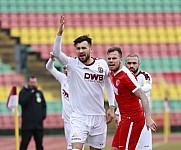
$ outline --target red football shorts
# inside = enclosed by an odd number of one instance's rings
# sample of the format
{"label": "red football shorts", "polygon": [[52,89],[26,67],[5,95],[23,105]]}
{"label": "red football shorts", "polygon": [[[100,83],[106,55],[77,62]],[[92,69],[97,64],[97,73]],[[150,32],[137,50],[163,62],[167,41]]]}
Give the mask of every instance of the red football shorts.
{"label": "red football shorts", "polygon": [[140,120],[135,122],[133,122],[129,119],[124,119],[126,120],[121,120],[118,126],[114,135],[113,141],[112,143],[112,147],[116,147],[120,149],[118,150],[135,150],[137,144],[139,139],[140,135],[145,123],[145,119]]}

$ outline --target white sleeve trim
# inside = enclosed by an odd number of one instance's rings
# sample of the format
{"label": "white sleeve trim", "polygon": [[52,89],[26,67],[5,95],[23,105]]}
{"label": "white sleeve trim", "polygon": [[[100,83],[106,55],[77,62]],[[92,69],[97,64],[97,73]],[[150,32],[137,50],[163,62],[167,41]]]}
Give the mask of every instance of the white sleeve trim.
{"label": "white sleeve trim", "polygon": [[139,86],[137,87],[132,91],[133,93],[139,89],[141,87]]}

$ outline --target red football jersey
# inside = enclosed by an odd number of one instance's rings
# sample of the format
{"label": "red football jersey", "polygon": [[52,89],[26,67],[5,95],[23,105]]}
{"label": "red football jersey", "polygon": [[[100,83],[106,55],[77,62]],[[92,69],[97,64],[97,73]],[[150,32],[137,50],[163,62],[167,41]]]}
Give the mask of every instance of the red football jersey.
{"label": "red football jersey", "polygon": [[139,102],[139,99],[134,93],[140,86],[136,78],[133,74],[133,73],[128,70],[124,65],[122,68],[115,73],[111,72],[111,78],[114,86],[114,90],[116,101],[117,101],[121,116],[121,120],[128,119],[132,120],[133,121],[137,121],[144,118],[144,115],[143,110]]}

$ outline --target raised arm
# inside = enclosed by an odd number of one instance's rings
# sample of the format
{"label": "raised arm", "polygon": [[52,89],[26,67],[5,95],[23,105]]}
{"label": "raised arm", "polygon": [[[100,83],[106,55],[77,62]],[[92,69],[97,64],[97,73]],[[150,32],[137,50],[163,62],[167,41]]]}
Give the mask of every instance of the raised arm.
{"label": "raised arm", "polygon": [[66,77],[66,75],[65,74],[60,72],[54,67],[54,63],[55,57],[53,53],[51,51],[50,56],[50,57],[47,63],[46,64],[46,68],[55,78],[55,79],[59,81],[59,83],[63,83],[62,82]]}
{"label": "raised arm", "polygon": [[61,13],[60,20],[60,27],[59,25],[58,32],[56,38],[54,42],[53,51],[54,54],[57,59],[61,64],[66,65],[68,64],[68,57],[63,53],[61,49],[62,43],[62,36],[64,29],[64,24],[65,22],[64,17]]}

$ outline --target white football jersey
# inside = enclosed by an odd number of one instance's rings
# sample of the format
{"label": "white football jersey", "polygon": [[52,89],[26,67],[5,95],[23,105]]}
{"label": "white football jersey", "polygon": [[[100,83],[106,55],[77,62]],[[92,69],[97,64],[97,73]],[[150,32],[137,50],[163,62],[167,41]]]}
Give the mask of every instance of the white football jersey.
{"label": "white football jersey", "polygon": [[70,114],[72,113],[72,110],[69,99],[69,91],[68,78],[65,74],[60,72],[54,67],[53,62],[51,59],[49,59],[46,65],[46,67],[49,71],[58,81],[61,85],[61,90],[62,106],[63,104],[62,109],[62,119],[64,119],[64,122],[69,122],[70,118]]}
{"label": "white football jersey", "polygon": [[61,85],[61,95],[63,107],[62,108],[62,117],[64,120],[64,122],[69,122],[70,120],[70,116],[72,112],[72,110],[69,99],[69,90],[68,79],[65,75],[65,78],[63,80],[59,78],[61,78],[61,76],[59,76],[57,80],[60,81],[58,80],[62,80]]}
{"label": "white football jersey", "polygon": [[147,72],[143,71],[139,71],[138,75],[136,77],[142,89],[149,100],[150,100],[150,93],[152,86],[152,79],[151,75]]}
{"label": "white football jersey", "polygon": [[[86,115],[105,115],[104,102],[104,87],[106,87],[106,93],[107,91],[111,92],[110,96],[109,97],[112,101],[108,104],[110,105],[114,105],[114,95],[110,78],[109,77],[109,69],[107,64],[105,60],[103,59],[94,59],[94,62],[90,65],[86,65],[81,62],[78,58],[74,58],[66,56],[62,51],[61,53],[61,37],[56,36],[58,37],[55,39],[54,47],[53,51],[55,55],[61,64],[66,65],[67,65],[68,70],[69,94],[69,100],[70,100],[73,111],[79,114]],[[109,87],[109,91],[108,89],[107,87]]]}
{"label": "white football jersey", "polygon": [[71,58],[69,58],[68,69],[68,73],[70,78],[69,82],[70,86],[70,92],[71,92],[70,96],[70,100],[72,105],[73,111],[74,111],[81,114],[92,115],[103,115],[105,114],[104,105],[104,80],[108,80],[108,76],[109,70],[106,62],[102,59],[95,59],[94,63],[92,65],[88,66],[85,65],[76,58],[77,59]]}

